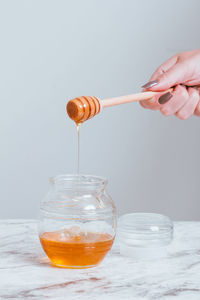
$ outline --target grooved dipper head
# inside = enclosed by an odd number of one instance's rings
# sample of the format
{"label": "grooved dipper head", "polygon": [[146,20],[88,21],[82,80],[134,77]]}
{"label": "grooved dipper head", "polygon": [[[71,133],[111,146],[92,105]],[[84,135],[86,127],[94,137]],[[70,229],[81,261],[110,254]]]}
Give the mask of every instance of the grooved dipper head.
{"label": "grooved dipper head", "polygon": [[72,120],[78,124],[82,123],[87,120],[93,117],[100,112],[101,108],[101,106],[100,102],[98,98],[94,96],[81,96],[70,100],[67,104],[67,112],[69,116]]}

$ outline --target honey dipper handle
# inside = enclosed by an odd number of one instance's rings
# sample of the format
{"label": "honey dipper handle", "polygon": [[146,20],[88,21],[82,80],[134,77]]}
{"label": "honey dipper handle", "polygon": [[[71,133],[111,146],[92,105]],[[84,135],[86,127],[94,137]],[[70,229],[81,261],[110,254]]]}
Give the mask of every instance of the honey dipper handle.
{"label": "honey dipper handle", "polygon": [[145,100],[149,99],[158,94],[162,94],[167,92],[172,90],[170,88],[170,90],[162,92],[156,92],[148,91],[135,94],[134,94],[123,96],[111,98],[107,98],[102,100],[101,103],[102,108],[107,107],[132,102],[138,101]]}

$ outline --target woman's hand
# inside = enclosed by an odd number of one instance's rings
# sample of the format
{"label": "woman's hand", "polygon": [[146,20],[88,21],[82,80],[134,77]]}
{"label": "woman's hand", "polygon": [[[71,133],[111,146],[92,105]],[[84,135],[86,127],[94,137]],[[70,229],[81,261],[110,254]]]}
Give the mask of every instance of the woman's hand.
{"label": "woman's hand", "polygon": [[173,87],[173,92],[168,92],[160,96],[157,96],[149,100],[145,100],[140,102],[144,108],[148,108],[154,110],[159,110],[163,115],[168,116],[175,114],[178,117],[183,120],[187,119],[194,114],[200,117],[200,87],[195,87],[200,85],[200,50],[195,50],[193,51],[183,52],[174,56],[169,59],[158,68],[151,77],[149,82],[142,87],[146,90],[157,91],[163,91]]}

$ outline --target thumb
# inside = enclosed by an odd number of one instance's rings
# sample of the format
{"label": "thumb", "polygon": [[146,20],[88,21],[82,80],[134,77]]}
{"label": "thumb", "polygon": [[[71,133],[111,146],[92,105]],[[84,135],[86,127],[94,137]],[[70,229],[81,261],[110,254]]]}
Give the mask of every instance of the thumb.
{"label": "thumb", "polygon": [[156,80],[158,83],[151,87],[150,90],[155,91],[161,91],[169,89],[169,88],[179,84],[184,83],[185,79],[185,75],[187,70],[186,68],[187,68],[185,64],[180,62],[181,63],[177,63],[165,72],[161,73],[157,78]]}

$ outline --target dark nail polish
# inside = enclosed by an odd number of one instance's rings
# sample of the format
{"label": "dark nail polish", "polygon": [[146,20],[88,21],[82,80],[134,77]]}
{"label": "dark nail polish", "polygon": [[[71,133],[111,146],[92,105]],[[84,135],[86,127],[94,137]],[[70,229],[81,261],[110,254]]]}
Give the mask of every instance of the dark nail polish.
{"label": "dark nail polish", "polygon": [[152,87],[158,84],[160,82],[157,80],[153,80],[155,81],[150,81],[142,86],[142,88],[143,88],[147,89]]}
{"label": "dark nail polish", "polygon": [[172,97],[173,95],[169,92],[167,92],[167,93],[161,96],[160,97],[158,100],[159,104],[164,104],[169,101]]}

